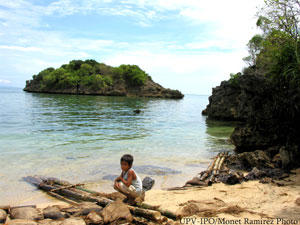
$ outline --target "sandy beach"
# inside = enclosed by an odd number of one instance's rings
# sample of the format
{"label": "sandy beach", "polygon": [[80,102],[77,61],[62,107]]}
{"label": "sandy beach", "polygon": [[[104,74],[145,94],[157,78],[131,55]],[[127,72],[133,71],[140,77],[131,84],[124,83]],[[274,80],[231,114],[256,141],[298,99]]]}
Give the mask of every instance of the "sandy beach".
{"label": "sandy beach", "polygon": [[[263,184],[258,181],[250,181],[235,185],[226,185],[222,183],[214,184],[212,186],[200,188],[192,188],[188,190],[178,190],[174,191],[158,190],[151,190],[146,193],[145,202],[152,205],[160,205],[161,208],[184,214],[187,216],[194,214],[199,217],[208,218],[208,217],[221,218],[225,218],[230,220],[241,219],[241,223],[248,219],[253,219],[257,220],[266,219],[272,220],[276,224],[288,224],[287,221],[295,220],[300,221],[300,169],[292,171],[294,174],[284,180],[273,183]],[[204,221],[198,220],[198,224],[204,224]],[[286,219],[281,221],[282,218]]]}
{"label": "sandy beach", "polygon": [[[271,224],[300,224],[300,169],[292,171],[291,177],[281,180],[263,184],[258,181],[250,181],[235,185],[226,185],[222,183],[218,183],[208,187],[195,187],[184,190],[169,191],[165,190],[151,190],[146,192],[145,203],[152,205],[158,206],[162,209],[167,209],[182,215],[184,217],[176,223],[181,224]],[[57,201],[51,201],[51,203],[44,203],[36,205],[39,208],[45,208],[50,205],[68,205],[68,203]]]}

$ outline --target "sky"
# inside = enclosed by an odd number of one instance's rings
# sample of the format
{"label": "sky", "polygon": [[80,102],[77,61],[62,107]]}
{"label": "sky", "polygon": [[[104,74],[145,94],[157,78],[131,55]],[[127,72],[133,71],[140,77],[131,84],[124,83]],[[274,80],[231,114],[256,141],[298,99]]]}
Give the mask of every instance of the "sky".
{"label": "sky", "polygon": [[242,59],[248,54],[246,45],[250,38],[258,32],[256,25],[258,7],[262,6],[263,0],[138,0],[4,0],[0,0],[0,86],[24,87],[26,80],[31,79],[33,75],[48,67],[57,68],[75,59],[92,59],[113,66],[118,66],[122,64],[135,64],[148,73],[154,81],[168,88],[181,90],[184,94],[196,94],[211,95],[213,87],[220,85],[221,81],[229,79],[231,73],[236,73],[242,70],[246,65]]}

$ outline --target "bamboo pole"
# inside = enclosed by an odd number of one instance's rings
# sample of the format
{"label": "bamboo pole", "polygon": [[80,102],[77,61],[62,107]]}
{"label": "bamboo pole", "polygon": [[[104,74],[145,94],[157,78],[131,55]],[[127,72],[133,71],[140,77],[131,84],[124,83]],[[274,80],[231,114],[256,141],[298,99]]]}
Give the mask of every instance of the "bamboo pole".
{"label": "bamboo pole", "polygon": [[147,219],[148,219],[152,220],[156,222],[161,221],[162,217],[160,212],[153,210],[148,209],[144,209],[132,206],[128,206],[128,207],[132,214],[136,215],[137,216],[141,216]]}
{"label": "bamboo pole", "polygon": [[220,174],[219,173],[223,165],[225,158],[226,160],[227,155],[225,153],[220,161],[219,165],[218,166],[216,174]]}
{"label": "bamboo pole", "polygon": [[217,169],[219,165],[221,159],[224,154],[224,152],[220,153],[217,157],[217,159],[212,171],[212,173],[210,177],[210,181],[209,179],[210,182],[214,182],[214,179],[217,172]]}
{"label": "bamboo pole", "polygon": [[200,181],[205,181],[208,176],[210,175],[213,168],[217,159],[217,155],[215,158],[214,156],[214,159],[208,168],[205,172],[200,178]]}

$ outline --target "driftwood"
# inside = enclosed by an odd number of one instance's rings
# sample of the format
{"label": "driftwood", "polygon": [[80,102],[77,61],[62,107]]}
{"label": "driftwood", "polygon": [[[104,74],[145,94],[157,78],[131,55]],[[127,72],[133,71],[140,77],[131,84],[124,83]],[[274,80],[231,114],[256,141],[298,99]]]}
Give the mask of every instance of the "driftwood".
{"label": "driftwood", "polygon": [[205,181],[206,179],[210,174],[213,169],[217,159],[217,158],[216,156],[208,168],[203,174],[200,178],[200,181]]}
{"label": "driftwood", "polygon": [[188,181],[187,181],[185,185],[181,187],[173,187],[166,189],[169,190],[185,190],[189,188],[210,186],[213,183],[220,182],[220,177],[225,174],[228,174],[229,170],[226,166],[224,166],[226,158],[229,156],[228,152],[220,152],[217,156],[213,158],[213,160],[210,164],[206,170],[198,174],[198,176],[197,176],[192,179]]}
{"label": "driftwood", "polygon": [[[40,189],[45,191],[54,197],[60,198],[62,200],[66,200],[71,203],[77,203],[72,200],[94,202],[103,207],[114,201],[112,200],[100,195],[102,194],[94,191],[92,191],[81,187],[80,188],[81,184],[77,185],[73,185],[66,181],[61,180],[54,178],[40,177],[34,176],[30,176],[22,179],[26,181],[37,186]],[[174,220],[179,219],[179,216],[172,212],[167,210],[160,209],[156,206],[152,206],[144,203],[137,203],[136,206],[128,206],[132,214],[152,220],[158,222],[163,219],[163,215],[169,218]]]}
{"label": "driftwood", "polygon": [[221,152],[221,153],[217,155],[217,158],[210,177],[210,182],[215,182],[215,176],[219,174],[221,169],[222,169],[223,165],[225,160],[228,155],[228,152]]}
{"label": "driftwood", "polygon": [[129,210],[130,208],[131,213],[137,216],[140,216],[145,218],[148,219],[152,220],[156,222],[160,221],[162,218],[161,213],[157,211],[146,209],[144,209],[132,206],[128,206]]}

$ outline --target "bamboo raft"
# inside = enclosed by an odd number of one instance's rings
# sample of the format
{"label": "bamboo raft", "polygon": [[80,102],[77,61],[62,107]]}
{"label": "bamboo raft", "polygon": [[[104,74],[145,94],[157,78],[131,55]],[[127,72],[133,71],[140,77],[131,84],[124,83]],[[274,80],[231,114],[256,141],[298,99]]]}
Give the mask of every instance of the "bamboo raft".
{"label": "bamboo raft", "polygon": [[[72,204],[76,205],[80,202],[93,202],[103,207],[104,207],[113,202],[113,200],[109,198],[98,192],[86,189],[82,186],[85,184],[72,184],[66,181],[51,177],[31,176],[22,178],[27,182],[32,184],[36,186],[40,189],[47,192],[50,195],[61,200],[66,201]],[[133,206],[128,205],[130,212],[134,215],[140,217],[159,223],[168,219],[168,218],[174,220],[180,219],[180,216],[170,211],[161,209],[157,206],[154,206],[143,203],[137,203]]]}

